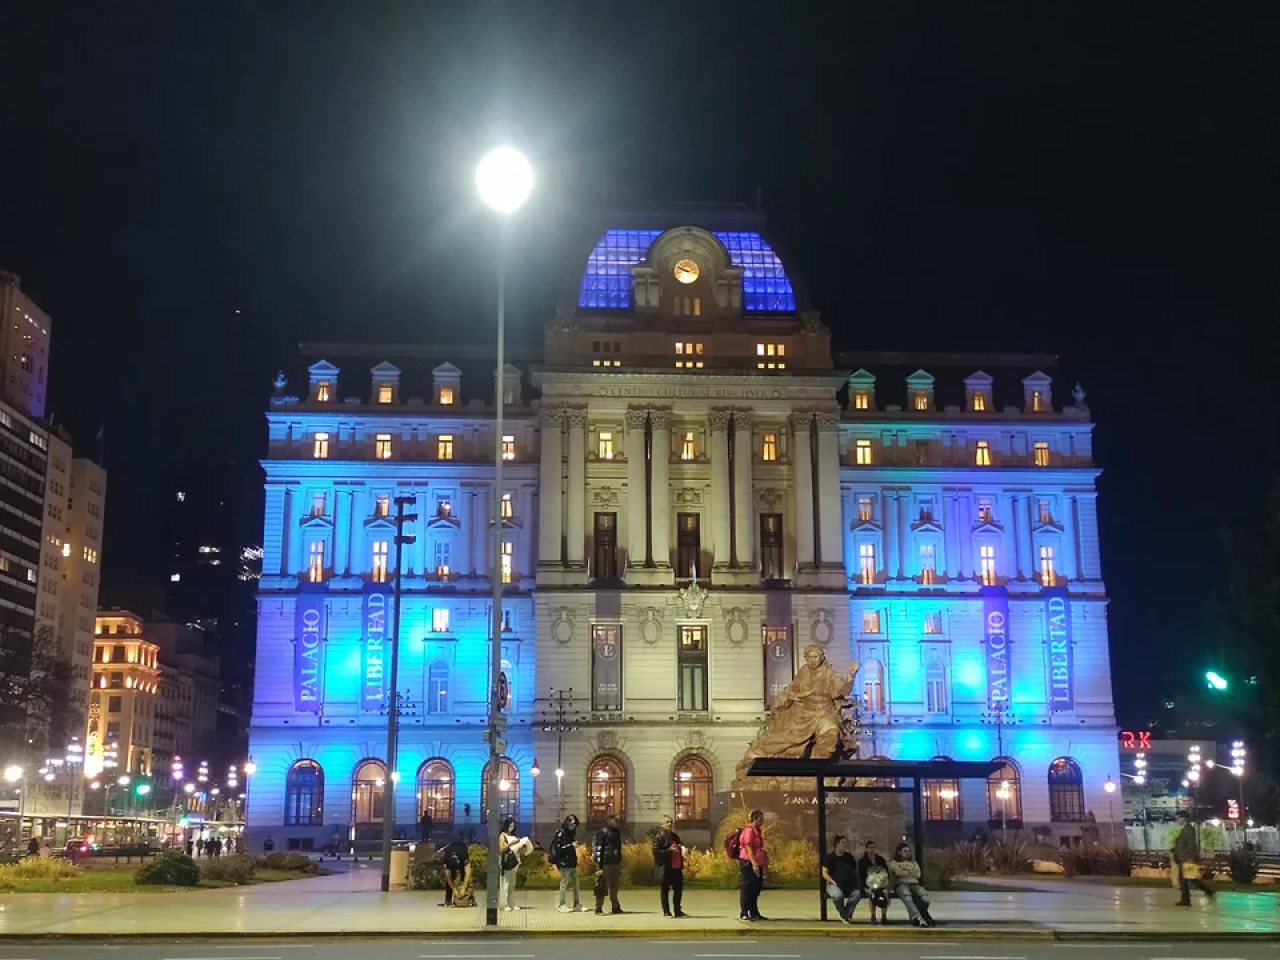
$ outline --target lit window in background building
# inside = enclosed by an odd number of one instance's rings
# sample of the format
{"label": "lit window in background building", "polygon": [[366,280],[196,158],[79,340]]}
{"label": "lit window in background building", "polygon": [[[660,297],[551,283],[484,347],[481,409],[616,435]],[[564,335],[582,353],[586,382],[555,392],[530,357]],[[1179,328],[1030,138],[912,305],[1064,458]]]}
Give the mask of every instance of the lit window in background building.
{"label": "lit window in background building", "polygon": [[513,518],[513,505],[512,494],[508,493],[503,493],[501,501],[501,515],[502,519],[508,520]]}
{"label": "lit window in background building", "polygon": [[316,401],[322,403],[331,401],[331,385],[329,381],[319,381],[317,385],[316,394]]}
{"label": "lit window in background building", "polygon": [[454,456],[454,437],[451,435],[442,434],[437,437],[437,458],[440,460],[453,460]]}
{"label": "lit window in background building", "polygon": [[868,392],[864,390],[859,390],[854,392],[854,410],[868,410],[870,407],[870,397]]}
{"label": "lit window in background building", "polygon": [[680,459],[688,461],[695,459],[695,438],[693,432],[685,432],[682,437]]}
{"label": "lit window in background building", "polygon": [[375,435],[375,458],[382,460],[392,459],[392,435],[388,433],[380,433]]}
{"label": "lit window in background building", "polygon": [[378,391],[378,404],[388,404],[392,402],[393,396],[393,386],[390,384],[379,384]]}
{"label": "lit window in background building", "polygon": [[[318,432],[313,435],[313,457],[317,459],[324,459],[329,457],[329,445],[330,435],[326,432]],[[185,500],[185,494],[179,493],[179,502]]]}
{"label": "lit window in background building", "polygon": [[506,461],[511,461],[515,459],[515,440],[513,435],[504,435],[502,439],[502,459]]}
{"label": "lit window in background building", "polygon": [[439,405],[453,405],[455,401],[455,395],[453,386],[441,386],[439,392]]}
{"label": "lit window in background building", "polygon": [[762,446],[762,461],[767,462],[775,462],[778,458],[778,442],[776,433],[769,432],[763,435]]}
{"label": "lit window in background building", "polygon": [[786,369],[785,359],[786,351],[785,343],[756,343],[757,369]]}
{"label": "lit window in background building", "polygon": [[984,467],[991,466],[991,457],[989,443],[986,441],[978,441],[975,452],[975,465]]}
{"label": "lit window in background building", "polygon": [[855,441],[855,457],[857,465],[871,465],[873,461],[872,454],[872,447],[870,439],[859,439]]}
{"label": "lit window in background building", "polygon": [[602,431],[598,433],[597,442],[597,458],[601,460],[612,460],[614,457],[613,436],[612,432]]}
{"label": "lit window in background building", "polygon": [[1049,446],[1047,442],[1036,442],[1034,445],[1034,464],[1038,467],[1046,467],[1050,465],[1050,459]]}

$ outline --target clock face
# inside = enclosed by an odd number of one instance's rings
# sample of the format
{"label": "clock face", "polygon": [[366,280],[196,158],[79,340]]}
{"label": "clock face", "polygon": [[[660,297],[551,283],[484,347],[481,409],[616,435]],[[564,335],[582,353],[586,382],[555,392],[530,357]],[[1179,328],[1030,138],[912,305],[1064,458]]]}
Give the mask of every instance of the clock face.
{"label": "clock face", "polygon": [[688,259],[682,259],[675,264],[673,271],[675,279],[682,284],[690,284],[696,281],[700,274],[700,269],[695,261]]}

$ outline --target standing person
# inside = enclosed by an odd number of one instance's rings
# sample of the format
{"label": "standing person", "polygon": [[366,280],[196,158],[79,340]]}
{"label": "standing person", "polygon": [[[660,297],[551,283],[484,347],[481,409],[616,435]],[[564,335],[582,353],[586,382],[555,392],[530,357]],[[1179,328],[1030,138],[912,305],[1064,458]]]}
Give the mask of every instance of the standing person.
{"label": "standing person", "polygon": [[514,904],[513,897],[519,863],[519,857],[513,848],[518,844],[520,839],[515,833],[516,824],[514,819],[508,818],[503,823],[499,840],[500,862],[500,879],[499,904],[503,910],[512,911],[522,909]]}
{"label": "standing person", "polygon": [[935,924],[928,910],[930,902],[921,882],[921,866],[914,860],[911,844],[901,842],[895,849],[892,859],[887,863],[892,887],[907,909],[909,922],[914,925],[922,927],[930,927]]}
{"label": "standing person", "polygon": [[861,898],[860,875],[857,861],[849,851],[847,837],[837,833],[834,838],[833,849],[824,859],[821,869],[827,892],[843,922],[851,925],[853,910]]}
{"label": "standing person", "polygon": [[429,810],[423,810],[419,823],[419,836],[420,842],[426,843],[430,841],[432,825],[432,818]]}
{"label": "standing person", "polygon": [[1190,889],[1193,884],[1212,900],[1216,891],[1202,878],[1199,860],[1200,854],[1198,832],[1187,811],[1181,811],[1178,815],[1178,822],[1182,826],[1175,840],[1172,853],[1178,880],[1180,899],[1176,902],[1176,906],[1191,906]]}
{"label": "standing person", "polygon": [[[576,830],[580,822],[575,815],[567,815],[551,841],[550,862],[557,867],[559,874],[558,911],[563,913],[580,911],[584,909],[581,902],[578,872],[578,858],[576,842]],[[573,889],[573,902],[572,911],[566,904],[566,892],[571,882]]]}
{"label": "standing person", "polygon": [[871,900],[871,923],[876,923],[876,909],[880,908],[882,925],[887,924],[887,910],[889,898],[889,881],[888,864],[878,852],[877,846],[874,841],[867,841],[864,846],[864,854],[859,860],[859,871],[861,895]]}
{"label": "standing person", "polygon": [[763,886],[765,869],[768,861],[763,835],[764,813],[759,810],[752,810],[748,822],[738,834],[738,855],[740,871],[740,921],[753,922],[768,920],[759,912],[758,901]]}
{"label": "standing person", "polygon": [[262,847],[264,855],[271,854],[274,850],[274,842],[272,836],[268,834],[263,841]]}
{"label": "standing person", "polygon": [[595,889],[596,901],[595,914],[602,914],[604,897],[606,893],[611,902],[611,912],[616,915],[623,913],[618,897],[622,859],[622,840],[616,816],[611,814],[607,817],[605,826],[600,829],[593,838],[592,851],[593,857],[604,879],[604,890],[597,884]]}
{"label": "standing person", "polygon": [[660,900],[664,917],[683,918],[687,916],[682,910],[682,900],[684,880],[683,872],[685,851],[681,838],[673,829],[674,823],[672,816],[663,816],[659,833],[655,835],[652,844],[655,867],[661,871]]}

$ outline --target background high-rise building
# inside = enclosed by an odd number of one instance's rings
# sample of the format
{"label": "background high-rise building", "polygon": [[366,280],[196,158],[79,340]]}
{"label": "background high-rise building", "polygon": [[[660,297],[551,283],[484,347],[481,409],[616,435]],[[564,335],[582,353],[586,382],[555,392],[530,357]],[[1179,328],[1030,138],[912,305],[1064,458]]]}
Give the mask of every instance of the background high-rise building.
{"label": "background high-rise building", "polygon": [[32,418],[41,419],[45,414],[52,321],[22,290],[19,275],[0,270],[0,314],[4,319],[0,326],[0,355],[3,359],[3,378],[0,382],[0,399]]}

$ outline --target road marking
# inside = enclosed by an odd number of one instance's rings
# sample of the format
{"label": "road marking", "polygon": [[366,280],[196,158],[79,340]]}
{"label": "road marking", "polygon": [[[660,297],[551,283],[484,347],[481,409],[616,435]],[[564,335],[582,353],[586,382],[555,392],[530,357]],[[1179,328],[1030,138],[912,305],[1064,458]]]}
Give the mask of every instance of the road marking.
{"label": "road marking", "polygon": [[430,955],[421,955],[419,960],[533,960],[534,954],[432,954]]}
{"label": "road marking", "polygon": [[1002,955],[995,956],[987,955],[922,955],[919,960],[1027,960],[1027,957]]}
{"label": "road marking", "polygon": [[1150,960],[1242,960],[1242,958],[1234,957],[1223,958],[1203,957],[1154,957]]}
{"label": "road marking", "polygon": [[775,954],[753,953],[712,953],[710,954],[695,954],[695,958],[779,958],[779,960],[799,960],[801,954]]}
{"label": "road marking", "polygon": [[[224,960],[220,957],[181,957],[179,958],[164,958],[164,960]],[[283,960],[283,957],[269,956],[259,956],[255,957],[240,957],[239,960]]]}
{"label": "road marking", "polygon": [[649,940],[648,943],[653,944],[696,944],[705,945],[730,944],[738,945],[741,944],[753,944],[759,941],[751,939],[716,940],[708,938],[701,939],[679,939]]}
{"label": "road marking", "polygon": [[[314,944],[273,944],[270,945],[276,949],[314,949]],[[247,950],[260,949],[261,945],[219,945],[215,948],[225,950]]]}
{"label": "road marking", "polygon": [[[454,945],[473,946],[477,943],[474,938],[470,940],[441,940],[425,941],[424,943],[428,945]],[[519,945],[524,942],[521,940],[491,940],[485,939],[484,945]]]}

